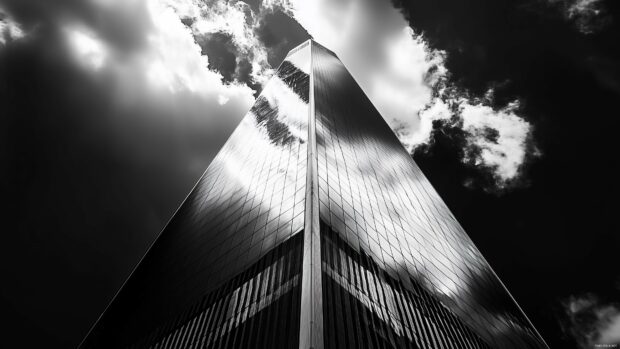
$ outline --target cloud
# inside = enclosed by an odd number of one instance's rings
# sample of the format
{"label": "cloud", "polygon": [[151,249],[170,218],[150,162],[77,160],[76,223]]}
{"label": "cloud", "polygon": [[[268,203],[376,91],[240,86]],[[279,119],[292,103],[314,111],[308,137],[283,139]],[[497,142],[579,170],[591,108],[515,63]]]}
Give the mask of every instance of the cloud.
{"label": "cloud", "polygon": [[[10,88],[0,88],[0,145],[0,158],[7,169],[0,175],[3,197],[10,206],[11,225],[14,229],[7,246],[13,246],[12,252],[3,250],[2,264],[20,263],[19,270],[1,269],[13,285],[3,293],[29,325],[46,328],[56,340],[69,342],[50,346],[73,347],[97,316],[152,240],[254,102],[254,91],[245,84],[227,81],[209,66],[210,57],[202,50],[192,31],[174,9],[160,1],[86,1],[60,0],[53,7],[47,2],[20,0],[3,2],[7,14],[2,16],[2,28],[20,28],[25,38],[0,46],[0,85]],[[33,294],[40,282],[48,284],[46,299]],[[52,321],[58,313],[64,314],[62,320]],[[26,274],[34,276],[26,280],[20,276]]]}
{"label": "cloud", "polygon": [[22,38],[25,34],[19,24],[14,21],[11,17],[3,11],[0,6],[0,47],[5,45],[9,42]]}
{"label": "cloud", "polygon": [[505,189],[518,183],[525,161],[532,151],[532,125],[518,113],[520,103],[517,99],[502,107],[493,106],[493,88],[485,96],[477,97],[470,92],[450,84],[450,73],[446,67],[447,52],[431,48],[422,35],[414,32],[401,13],[389,2],[343,0],[338,2],[322,0],[309,2],[300,0],[280,4],[318,41],[336,53],[410,152],[432,141],[432,133],[437,126],[460,127],[465,138],[463,161],[476,167],[495,178],[496,189]]}
{"label": "cloud", "polygon": [[[76,59],[96,70],[106,68],[104,73],[118,80],[119,87],[129,86],[157,93],[157,89],[163,88],[172,94],[185,92],[196,95],[206,101],[218,99],[218,105],[224,105],[223,101],[237,103],[248,107],[252,100],[252,91],[245,85],[236,83],[230,84],[224,83],[221,74],[209,69],[209,57],[203,54],[192,33],[182,22],[181,14],[177,13],[166,2],[154,0],[146,2],[144,8],[149,16],[150,27],[141,34],[146,39],[144,44],[129,51],[118,52],[112,42],[91,26],[69,22],[65,24],[68,42]],[[146,86],[135,86],[142,83]],[[110,7],[110,1],[105,4]]]}
{"label": "cloud", "polygon": [[295,17],[317,41],[334,51],[343,62],[380,112],[393,127],[407,125],[417,131],[419,120],[417,115],[431,100],[435,81],[444,73],[441,53],[429,50],[420,36],[414,35],[401,13],[388,2],[379,2],[366,0],[360,1],[295,1],[291,10]]}
{"label": "cloud", "polygon": [[[183,91],[217,103],[218,108],[230,103],[247,107],[273,73],[273,67],[293,45],[305,38],[304,33],[280,37],[269,30],[269,25],[295,27],[285,19],[288,13],[317,40],[336,52],[409,151],[430,142],[435,125],[461,126],[466,136],[464,161],[492,174],[500,188],[504,188],[508,182],[516,183],[529,148],[531,125],[516,113],[518,102],[494,109],[488,99],[471,97],[470,92],[448,85],[449,72],[445,67],[446,53],[429,47],[423,37],[412,30],[401,13],[388,2],[362,1],[269,1],[253,7],[244,2],[160,0],[142,2],[102,1],[92,0],[93,7],[105,9],[101,12],[111,16],[122,10],[126,18],[139,11],[145,11],[149,16],[132,27],[135,45],[129,49],[119,50],[126,45],[119,37],[100,25],[81,20],[74,20],[64,24],[69,48],[82,66],[114,78],[122,101],[130,99],[136,89],[164,89],[173,94]],[[433,121],[452,119],[452,122],[437,124]],[[497,134],[496,139],[488,139],[489,134]]]}
{"label": "cloud", "polygon": [[440,98],[435,98],[432,102],[427,105],[424,109],[419,112],[419,123],[417,132],[412,130],[407,124],[403,124],[396,128],[395,132],[403,142],[405,145],[409,144],[409,151],[413,150],[415,147],[423,144],[427,144],[431,142],[431,134],[433,130],[435,121],[446,120],[450,120],[454,113],[453,107],[451,107],[449,102],[445,101]]}
{"label": "cloud", "polygon": [[606,303],[593,294],[587,294],[578,296],[572,296],[562,302],[564,314],[561,317],[561,324],[562,330],[566,336],[573,338],[578,345],[583,349],[587,349],[609,345],[620,344],[620,305],[612,303]]}
{"label": "cloud", "polygon": [[483,189],[498,193],[521,184],[523,166],[531,157],[537,157],[541,155],[532,140],[533,126],[518,114],[522,103],[518,100],[514,100],[502,107],[494,107],[494,100],[495,89],[490,88],[483,97],[476,98],[466,91],[453,86],[443,87],[437,90],[437,95],[420,114],[420,129],[418,133],[411,134],[405,129],[396,129],[401,138],[410,139],[415,144],[414,148],[421,145],[429,145],[432,141],[432,132],[442,128],[448,128],[459,131],[451,135],[462,137],[463,151],[462,161],[466,164],[476,167],[490,175],[493,180],[491,186]]}
{"label": "cloud", "polygon": [[[291,14],[319,41],[331,48],[338,54],[410,152],[431,140],[435,120],[451,120],[449,127],[461,127],[465,135],[465,149],[463,161],[491,173],[498,188],[506,188],[509,183],[516,183],[527,155],[532,126],[517,114],[519,102],[515,101],[501,108],[492,108],[492,88],[485,98],[473,98],[469,92],[449,85],[444,52],[431,49],[422,36],[415,34],[399,11],[388,3],[380,4],[370,1],[316,2],[272,2],[264,4],[256,12],[245,2],[234,3],[167,0],[153,0],[145,4],[150,16],[146,43],[129,58],[117,56],[97,33],[71,28],[69,37],[75,55],[96,71],[105,65],[118,81],[119,89],[123,90],[146,78],[149,88],[163,88],[174,94],[182,91],[209,99],[220,108],[227,103],[250,106],[251,87],[257,89],[271,77],[273,70],[268,61],[269,49],[261,38],[261,25],[275,10]],[[223,45],[232,46],[236,67],[225,68],[220,64],[220,70],[231,76],[227,79],[213,67],[204,49],[216,41],[218,35]],[[242,80],[239,69],[244,59],[250,66],[250,73]],[[346,16],[333,17],[335,10],[345,10]]]}
{"label": "cloud", "polygon": [[200,95],[207,95],[215,92],[220,100],[241,99],[246,106],[252,99],[250,89],[241,84],[224,84],[220,74],[209,69],[209,57],[202,54],[202,50],[195,40],[192,33],[184,26],[178,13],[158,2],[151,2],[149,7],[151,11],[154,25],[158,29],[156,34],[150,36],[149,41],[152,46],[151,55],[157,59],[150,59],[149,66],[150,77],[155,81],[165,85],[172,91],[184,88]]}
{"label": "cloud", "polygon": [[[102,30],[97,23],[90,22],[85,18],[65,16],[62,21],[56,22],[69,59],[74,60],[83,73],[108,87],[104,94],[110,94],[109,111],[100,118],[111,127],[110,142],[117,141],[125,147],[125,156],[141,161],[145,159],[159,160],[150,155],[154,150],[167,145],[160,139],[150,137],[155,133],[167,138],[178,137],[188,144],[212,144],[204,149],[182,147],[178,149],[177,160],[185,159],[187,172],[195,176],[201,173],[213,154],[225,140],[225,135],[232,130],[252,104],[254,91],[245,84],[237,82],[226,82],[220,73],[209,68],[209,58],[197,43],[194,34],[183,22],[183,14],[178,12],[166,1],[135,1],[130,7],[125,1],[91,1],[93,8],[103,8],[102,13],[113,15],[118,11],[130,11],[123,14],[127,18],[143,18],[133,24],[131,36],[136,36],[136,45],[125,48],[126,38],[111,35],[109,29]],[[150,132],[139,132],[140,138],[125,131],[139,127]],[[202,130],[202,134],[195,131]]]}
{"label": "cloud", "polygon": [[609,24],[613,18],[607,14],[607,9],[602,0],[547,0],[550,4],[558,6],[564,17],[568,20],[572,21],[580,32],[584,34],[591,34],[600,30]]}
{"label": "cloud", "polygon": [[223,1],[203,1],[191,0],[187,1],[173,0],[164,0],[164,4],[172,8],[190,30],[195,39],[206,54],[225,55],[223,60],[212,62],[210,67],[224,73],[225,77],[231,81],[246,84],[259,92],[267,81],[272,76],[274,71],[268,59],[268,49],[261,39],[258,30],[266,16],[281,9],[279,5],[272,3],[263,3],[257,11],[253,10],[251,6],[242,1],[229,2]]}
{"label": "cloud", "polygon": [[243,58],[247,60],[251,68],[251,80],[246,82],[255,82],[262,84],[271,76],[272,72],[271,68],[267,61],[266,49],[257,38],[254,32],[259,17],[254,14],[249,5],[243,2],[236,2],[230,3],[222,1],[190,1],[180,2],[176,0],[165,1],[177,10],[180,16],[185,19],[194,36],[207,38],[216,33],[227,33],[236,49],[237,65]]}
{"label": "cloud", "polygon": [[518,177],[521,166],[525,160],[527,148],[527,143],[532,126],[514,112],[519,106],[518,100],[501,109],[495,110],[486,104],[471,104],[467,102],[461,103],[459,112],[462,118],[463,129],[467,134],[467,142],[470,147],[478,151],[468,153],[465,160],[480,165],[491,168],[497,179],[497,184],[501,189],[510,181]]}
{"label": "cloud", "polygon": [[106,59],[107,53],[103,44],[96,38],[76,28],[67,29],[68,42],[74,54],[81,63],[92,69],[96,70],[102,67]]}
{"label": "cloud", "polygon": [[620,311],[617,307],[609,310],[613,313],[607,316],[608,321],[607,324],[603,325],[601,330],[600,330],[598,339],[596,341],[602,344],[620,344]]}

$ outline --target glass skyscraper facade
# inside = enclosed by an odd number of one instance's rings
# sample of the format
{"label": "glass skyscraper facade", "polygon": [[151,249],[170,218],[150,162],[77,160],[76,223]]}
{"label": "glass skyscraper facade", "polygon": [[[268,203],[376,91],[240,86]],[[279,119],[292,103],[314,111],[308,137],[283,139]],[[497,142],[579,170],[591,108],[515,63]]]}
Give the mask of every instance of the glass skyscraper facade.
{"label": "glass skyscraper facade", "polygon": [[537,348],[547,346],[375,108],[334,53],[310,40],[291,50],[253,106],[83,342],[82,348]]}

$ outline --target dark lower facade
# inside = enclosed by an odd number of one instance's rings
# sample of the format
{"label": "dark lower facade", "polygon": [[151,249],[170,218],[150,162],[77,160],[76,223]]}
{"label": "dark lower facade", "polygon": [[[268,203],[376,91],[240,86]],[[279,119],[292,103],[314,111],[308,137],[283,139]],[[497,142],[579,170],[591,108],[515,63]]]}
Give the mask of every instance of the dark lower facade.
{"label": "dark lower facade", "polygon": [[151,332],[128,347],[130,348],[293,348],[298,346],[300,298],[301,263],[303,231],[298,233],[272,250],[244,271],[205,296],[185,313]]}
{"label": "dark lower facade", "polygon": [[253,106],[82,343],[81,348],[434,348],[442,349],[515,348],[547,348],[544,341],[369,100],[334,53],[310,40],[291,50]]}

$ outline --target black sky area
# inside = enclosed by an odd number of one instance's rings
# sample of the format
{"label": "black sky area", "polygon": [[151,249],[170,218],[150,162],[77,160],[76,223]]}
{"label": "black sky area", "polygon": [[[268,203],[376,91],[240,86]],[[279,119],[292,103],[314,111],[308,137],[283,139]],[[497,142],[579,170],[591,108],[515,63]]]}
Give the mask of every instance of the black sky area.
{"label": "black sky area", "polygon": [[[521,102],[520,112],[533,126],[532,140],[539,154],[528,159],[520,185],[502,192],[487,190],[494,179],[463,161],[463,130],[436,122],[430,145],[417,149],[413,157],[552,349],[577,347],[575,336],[583,335],[567,315],[564,303],[571,297],[594,295],[604,304],[620,304],[620,227],[616,218],[619,196],[617,163],[618,118],[617,105],[620,98],[620,1],[603,1],[605,22],[586,35],[560,11],[561,2],[534,0],[394,0],[412,26],[434,49],[445,50],[451,83],[480,95],[493,87],[495,107],[500,108],[516,98]],[[75,348],[201,174],[186,163],[204,169],[243,115],[223,125],[196,127],[163,122],[147,127],[151,116],[167,116],[159,107],[130,109],[134,121],[123,121],[113,101],[114,84],[77,69],[64,50],[55,18],[70,14],[106,27],[102,17],[78,1],[60,0],[55,6],[34,1],[0,1],[1,6],[34,34],[0,47],[0,194],[3,241],[0,245],[0,304],[4,342],[16,348]],[[285,13],[278,11],[265,15],[255,34],[268,50],[268,63],[276,67],[290,49],[310,37],[306,31]],[[234,60],[240,54],[223,33],[195,39],[226,82],[239,81],[259,89],[251,79],[249,61]],[[122,47],[141,46],[141,38],[126,34],[133,29],[110,25],[109,34]],[[129,155],[127,139],[137,139],[144,147]],[[195,102],[188,95],[182,109],[199,116],[203,111],[191,109]],[[586,331],[593,315],[588,313],[577,323]],[[250,5],[258,10],[260,0]]]}
{"label": "black sky area", "polygon": [[417,152],[414,157],[432,183],[552,348],[571,348],[576,344],[559,326],[564,312],[559,300],[592,292],[609,302],[620,302],[618,258],[620,231],[616,216],[619,191],[616,157],[619,124],[617,106],[620,95],[620,56],[617,49],[620,42],[618,26],[619,2],[604,2],[613,21],[599,32],[584,35],[554,7],[546,3],[528,1],[474,0],[468,1],[434,0],[397,2],[414,30],[423,34],[433,47],[448,52],[447,67],[454,83],[480,93],[495,86],[497,107],[504,105],[517,96],[522,102],[522,112],[534,128],[533,138],[542,156],[526,165],[524,186],[499,196],[464,187],[464,183],[485,183],[479,172],[462,165],[458,160],[462,148],[458,142],[463,136],[458,129],[435,129],[433,145]]}

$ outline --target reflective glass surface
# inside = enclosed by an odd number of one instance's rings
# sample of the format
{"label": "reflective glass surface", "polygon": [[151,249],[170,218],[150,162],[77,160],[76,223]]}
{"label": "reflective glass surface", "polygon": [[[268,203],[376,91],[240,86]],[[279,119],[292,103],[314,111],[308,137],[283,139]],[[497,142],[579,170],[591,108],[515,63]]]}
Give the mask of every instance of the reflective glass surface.
{"label": "reflective glass surface", "polygon": [[304,228],[304,222],[307,151],[307,136],[310,50],[308,45],[286,58],[250,110],[211,164],[190,194],[82,344],[83,348],[118,348],[138,343],[158,328],[166,327],[188,309],[196,306],[203,297],[246,269],[276,247]]}
{"label": "reflective glass surface", "polygon": [[363,250],[359,253],[349,246],[331,227],[323,223],[321,227],[323,281],[325,332],[325,348],[454,348],[489,349],[489,345],[457,316],[414,280],[410,279],[410,288],[405,287],[403,282],[388,275],[377,262]]}
{"label": "reflective glass surface", "polygon": [[311,346],[330,348],[545,348],[544,342],[365,94],[333,52],[309,40],[291,51],[255,103],[82,344],[83,348],[294,348]]}
{"label": "reflective glass surface", "polygon": [[298,347],[298,323],[299,316],[301,264],[303,233],[299,233],[276,247],[244,271],[203,297],[200,301],[176,318],[164,323],[144,337],[132,344],[129,348],[245,348],[249,349],[294,348]]}
{"label": "reflective glass surface", "polygon": [[[312,65],[318,163],[320,218],[347,246],[360,255],[366,254],[375,263],[383,280],[397,280],[400,287],[414,294],[420,286],[460,319],[487,343],[478,345],[476,340],[467,340],[462,346],[434,330],[436,335],[416,344],[424,348],[460,348],[469,347],[530,348],[545,347],[540,338],[470,239],[372,104],[338,58],[330,51],[315,43],[312,47]],[[372,303],[373,296],[358,291],[355,281],[341,282],[325,259],[323,265],[325,275],[359,302],[371,304],[364,306],[385,323],[393,322],[388,328],[398,336],[408,338],[407,331],[416,332],[415,322],[403,321],[411,315],[396,312],[408,303],[397,306],[386,296],[377,297],[378,303]],[[389,331],[383,334],[384,340],[396,347],[401,347],[397,338],[390,339]],[[433,326],[429,318],[422,317],[429,328]],[[324,299],[332,296],[325,286]],[[356,347],[341,343],[331,347]],[[450,327],[439,322],[436,326],[446,329]],[[375,285],[390,284],[374,281]],[[325,327],[333,326],[326,321]]]}

